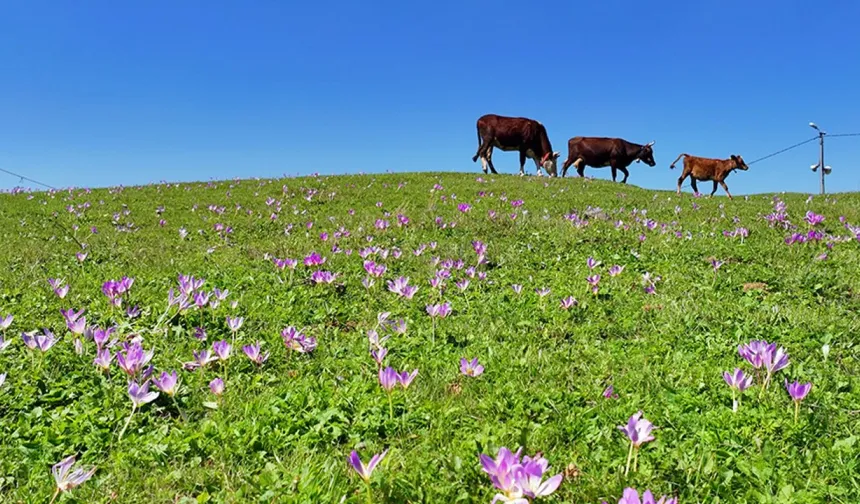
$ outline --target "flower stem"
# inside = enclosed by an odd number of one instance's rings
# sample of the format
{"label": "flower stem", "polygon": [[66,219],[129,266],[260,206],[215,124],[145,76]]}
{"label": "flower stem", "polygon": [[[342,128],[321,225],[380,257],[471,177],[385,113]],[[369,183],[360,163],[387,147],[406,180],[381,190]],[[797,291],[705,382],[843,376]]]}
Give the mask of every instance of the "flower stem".
{"label": "flower stem", "polygon": [[53,504],[60,492],[60,490],[61,489],[57,488],[54,493],[49,503],[49,504]]}
{"label": "flower stem", "polygon": [[733,404],[733,413],[737,412],[738,408],[738,402],[735,390],[733,389],[732,388]]}
{"label": "flower stem", "polygon": [[180,414],[184,422],[187,422],[187,418],[185,414],[181,408],[180,408],[176,399],[175,396],[171,396],[173,402],[177,410]]}
{"label": "flower stem", "polygon": [[127,419],[119,435],[118,440],[119,441],[121,440],[126,430],[129,425],[135,411],[135,404],[134,406],[133,404],[131,413]]}
{"label": "flower stem", "polygon": [[633,467],[634,472],[638,472],[638,456],[639,450],[638,448],[634,450],[634,458]]}
{"label": "flower stem", "polygon": [[794,422],[796,425],[798,418],[800,401],[795,401],[795,409]]}
{"label": "flower stem", "polygon": [[624,474],[626,477],[629,472],[630,466],[632,460],[633,450],[633,444],[631,441],[628,454],[625,472]]}
{"label": "flower stem", "polygon": [[372,496],[371,487],[369,481],[366,481],[367,493],[366,492],[367,498],[367,502],[368,504],[372,504]]}
{"label": "flower stem", "polygon": [[389,406],[390,418],[393,422],[393,407],[392,394],[390,391],[388,394]]}

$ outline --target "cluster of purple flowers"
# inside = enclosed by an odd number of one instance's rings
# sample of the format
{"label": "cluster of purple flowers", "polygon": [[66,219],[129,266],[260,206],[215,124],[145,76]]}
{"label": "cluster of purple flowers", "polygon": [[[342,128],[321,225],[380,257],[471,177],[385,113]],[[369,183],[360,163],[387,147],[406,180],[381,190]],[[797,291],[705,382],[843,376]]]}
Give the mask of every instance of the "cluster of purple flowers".
{"label": "cluster of purple flowers", "polygon": [[528,504],[533,499],[549,496],[557,490],[563,480],[563,474],[559,473],[544,480],[548,472],[549,461],[539,454],[533,456],[522,456],[522,447],[512,453],[507,447],[500,447],[495,459],[485,454],[480,454],[482,469],[488,476],[499,493],[494,497],[493,502],[499,501],[518,504]]}
{"label": "cluster of purple flowers", "polygon": [[102,289],[103,294],[107,297],[111,304],[116,307],[120,307],[123,300],[122,296],[130,290],[135,280],[124,275],[119,281],[115,280],[109,280],[103,284]]}

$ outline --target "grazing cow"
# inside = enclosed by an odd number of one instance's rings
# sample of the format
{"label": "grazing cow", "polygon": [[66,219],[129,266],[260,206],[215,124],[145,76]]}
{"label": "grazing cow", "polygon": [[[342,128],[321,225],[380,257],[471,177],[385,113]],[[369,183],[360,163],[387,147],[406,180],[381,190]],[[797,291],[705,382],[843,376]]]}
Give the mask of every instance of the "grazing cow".
{"label": "grazing cow", "polygon": [[625,175],[621,183],[626,183],[629,174],[627,167],[633,162],[643,161],[650,167],[655,166],[652,147],[655,142],[651,142],[645,145],[635,144],[619,138],[591,137],[584,137],[578,136],[570,139],[568,143],[568,156],[562,167],[562,177],[566,176],[567,171],[571,165],[575,166],[580,177],[584,177],[584,171],[586,166],[597,168],[611,166],[612,182],[616,181],[617,169]]}
{"label": "grazing cow", "polygon": [[733,155],[728,159],[719,159],[698,157],[687,154],[682,154],[670,165],[670,169],[674,169],[677,162],[683,157],[683,170],[681,175],[678,180],[677,193],[681,194],[681,186],[684,180],[687,176],[691,176],[691,185],[694,192],[698,193],[696,181],[713,181],[713,189],[709,196],[713,196],[717,189],[718,182],[723,187],[730,199],[733,199],[724,180],[733,171],[739,169],[747,172],[749,168],[740,155]]}
{"label": "grazing cow", "polygon": [[487,173],[487,166],[493,173],[497,174],[492,162],[492,151],[494,147],[504,151],[519,151],[520,157],[520,176],[524,175],[524,166],[527,158],[533,159],[537,168],[537,175],[541,176],[541,167],[545,169],[548,175],[557,176],[557,159],[561,153],[552,151],[552,147],[545,127],[538,121],[531,119],[519,117],[509,117],[492,114],[487,114],[477,119],[478,150],[472,161],[474,162],[481,157],[483,173]]}

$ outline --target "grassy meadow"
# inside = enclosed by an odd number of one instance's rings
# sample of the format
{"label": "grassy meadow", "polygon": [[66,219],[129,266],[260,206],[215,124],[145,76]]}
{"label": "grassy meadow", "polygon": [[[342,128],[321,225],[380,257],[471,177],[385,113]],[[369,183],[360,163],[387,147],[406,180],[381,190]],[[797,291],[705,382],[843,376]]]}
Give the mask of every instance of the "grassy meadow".
{"label": "grassy meadow", "polygon": [[[615,504],[626,487],[678,498],[679,503],[860,503],[860,273],[860,193],[819,196],[784,194],[708,198],[587,179],[449,173],[368,175],[224,181],[0,195],[0,319],[11,314],[0,357],[0,503],[107,502],[488,503],[497,492],[478,458],[506,448],[544,456],[550,465],[544,477],[564,474],[557,491],[534,502]],[[755,339],[777,343],[790,357],[763,390],[764,374],[739,355],[739,347]],[[132,410],[128,375],[118,359],[134,341],[152,355],[133,378],[160,395]],[[70,454],[95,473],[78,487],[57,494],[51,467]],[[653,440],[640,446],[634,467],[627,469],[630,441],[620,429],[639,410],[654,425]],[[417,374],[409,385],[384,390],[371,349],[386,348],[381,367]],[[736,368],[755,378],[736,411],[723,372]],[[387,449],[368,486],[346,461],[354,449],[364,462]],[[229,356],[188,370],[197,354],[224,340],[232,346]],[[151,380],[175,370],[180,381],[173,397],[155,387]],[[784,381],[812,383],[796,412]],[[198,279],[185,309],[180,306],[180,274]],[[462,374],[460,358],[476,358],[485,371],[477,377]],[[256,364],[241,349],[258,341],[269,360]],[[429,316],[427,305],[450,306],[448,316]],[[216,377],[225,385],[219,397],[209,386]],[[107,370],[93,362],[107,348]],[[71,308],[79,317],[68,324],[61,311]],[[807,211],[825,217],[821,223],[807,223]]]}

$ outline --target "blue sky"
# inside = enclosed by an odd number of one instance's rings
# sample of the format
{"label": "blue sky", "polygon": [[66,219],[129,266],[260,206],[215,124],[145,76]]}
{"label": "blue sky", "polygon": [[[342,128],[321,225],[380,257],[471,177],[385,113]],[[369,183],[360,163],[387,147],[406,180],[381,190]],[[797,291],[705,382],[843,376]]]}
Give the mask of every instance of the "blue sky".
{"label": "blue sky", "polygon": [[[629,182],[649,188],[673,189],[679,172],[667,167],[680,152],[712,157],[742,154],[747,162],[815,135],[806,123],[813,120],[830,133],[860,133],[860,30],[860,3],[853,0],[822,2],[797,1],[645,2],[603,0],[598,2],[447,0],[427,3],[397,1],[117,2],[48,2],[29,0],[0,6],[0,167],[58,186],[91,186],[297,174],[443,170],[480,173],[480,164],[470,161],[477,148],[475,120],[484,113],[533,117],[547,126],[554,149],[566,156],[567,139],[575,135],[616,136],[640,143],[655,140],[656,168],[634,164]],[[727,181],[733,193],[780,191],[818,192],[818,181],[808,167],[817,161],[817,142],[753,165],[749,172],[732,174]],[[860,137],[827,140],[828,191],[860,191]],[[498,153],[493,157],[498,170],[513,175],[518,169],[517,153]],[[14,187],[19,180],[0,173],[0,188]],[[609,169],[587,169],[587,174],[608,179]]]}

